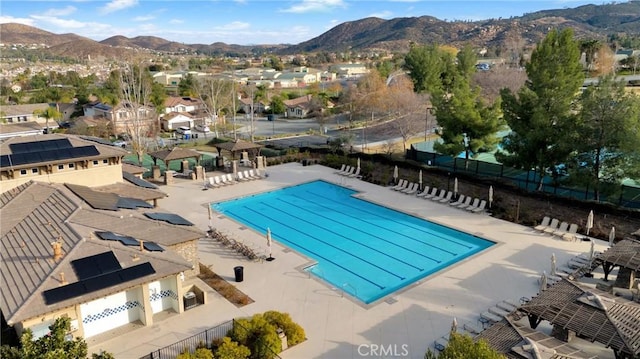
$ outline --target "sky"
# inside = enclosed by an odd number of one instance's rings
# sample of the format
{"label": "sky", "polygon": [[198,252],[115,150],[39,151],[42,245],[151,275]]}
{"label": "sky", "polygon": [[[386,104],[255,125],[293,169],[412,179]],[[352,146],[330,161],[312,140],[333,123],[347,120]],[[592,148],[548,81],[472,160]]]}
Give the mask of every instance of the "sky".
{"label": "sky", "polygon": [[381,0],[377,1],[359,0],[183,0],[117,0],[105,1],[83,0],[58,1],[2,0],[0,4],[0,23],[20,23],[36,27],[56,34],[73,33],[99,41],[117,35],[122,35],[130,38],[138,36],[154,36],[187,44],[210,44],[216,42],[244,45],[269,44],[297,44],[316,37],[342,23],[370,17],[389,19],[401,17],[417,17],[427,15],[443,20],[480,20],[494,18],[506,18],[540,10],[571,8],[591,3],[600,4],[605,3],[580,0],[562,0],[540,1],[518,0],[487,1],[439,0]]}

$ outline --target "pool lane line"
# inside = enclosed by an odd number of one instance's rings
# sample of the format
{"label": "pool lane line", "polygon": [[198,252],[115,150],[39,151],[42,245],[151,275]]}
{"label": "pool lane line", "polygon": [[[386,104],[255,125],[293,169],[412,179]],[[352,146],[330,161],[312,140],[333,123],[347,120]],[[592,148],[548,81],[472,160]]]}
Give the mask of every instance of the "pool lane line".
{"label": "pool lane line", "polygon": [[[271,218],[271,220],[293,230],[294,231],[323,243],[337,250],[368,264],[392,275],[402,280],[407,279],[405,278],[390,272],[376,265],[365,260],[346,251],[329,244],[317,238],[296,229],[278,220]],[[364,277],[340,264],[335,262],[328,258],[317,253],[298,243],[291,243],[295,246],[302,248],[310,253],[312,253],[318,257],[323,259],[330,263],[332,263],[338,267],[376,286],[382,290],[386,288],[386,287]],[[256,228],[262,228],[255,223],[243,216],[233,214],[236,218],[240,218],[247,223],[253,224]],[[251,212],[258,213],[257,211],[251,210]],[[251,209],[245,206],[244,208]],[[272,232],[273,234],[278,232]]]}
{"label": "pool lane line", "polygon": [[[382,254],[406,265],[414,268],[420,271],[424,271],[424,269],[402,260],[397,257],[385,253],[380,250],[367,245],[359,241],[349,238],[338,232],[332,230],[327,227],[321,227],[316,224],[312,224],[316,227],[319,227],[326,231],[334,234],[338,236]],[[364,232],[368,235],[381,241],[388,243],[393,246],[397,247],[437,263],[443,262],[417,251],[403,246],[370,233]],[[337,223],[345,227],[355,230],[360,230],[358,227],[351,226],[339,221],[331,219],[318,213],[314,213],[315,216],[327,219],[332,223]],[[290,206],[309,213],[310,211],[280,198],[278,198],[277,201],[283,202]],[[312,223],[297,216],[290,214],[289,215],[307,223]],[[448,252],[450,254],[456,255],[456,254]],[[445,249],[441,251],[447,252]],[[421,243],[423,242],[417,241]]]}
{"label": "pool lane line", "polygon": [[[410,223],[403,224],[404,225],[420,232],[426,232],[445,241],[454,243],[462,247],[469,249],[476,247],[448,238],[444,237],[436,232],[430,231],[424,228],[416,226]],[[331,201],[334,203],[338,203],[340,206],[353,209],[379,218],[386,218],[377,213],[366,210],[360,207],[352,206],[333,200]],[[361,198],[350,196],[365,203],[378,206],[395,213],[401,213],[405,215],[410,216],[404,213],[385,206],[376,204]],[[331,199],[326,198],[315,192],[305,190],[305,193],[322,198],[326,201]],[[301,191],[296,192],[292,192],[291,196],[298,198],[303,198],[297,194]],[[436,226],[440,226],[451,230],[450,228],[436,224],[420,218],[420,219]],[[380,228],[384,228],[367,221],[364,221]],[[322,206],[326,208],[330,208],[337,212],[344,213],[346,212],[337,211],[330,207]],[[424,242],[414,239],[419,242],[424,244]],[[319,204],[315,203],[313,204],[320,206]],[[394,220],[393,222],[397,223],[399,222]],[[409,237],[408,238],[412,239],[414,238]]]}
{"label": "pool lane line", "polygon": [[[449,254],[455,257],[460,254],[446,249],[445,249],[404,234],[382,227],[371,222],[354,216],[342,211],[337,210],[329,206],[325,206],[315,203],[314,204],[315,206],[329,210],[357,220],[378,228],[392,233],[398,236],[414,241],[418,243]],[[395,243],[369,232],[365,232],[369,235],[409,251],[420,255],[435,261],[440,262],[434,259]],[[434,233],[426,230],[419,230],[414,226],[406,226],[415,230],[422,235],[426,233],[433,235],[434,237],[443,238]],[[346,224],[335,219],[329,218],[323,215],[322,217],[341,224],[347,227],[357,229],[357,228]],[[294,204],[285,201],[281,198],[275,199],[284,202],[290,205],[300,207]],[[472,248],[472,247],[463,246],[468,250]],[[376,217],[384,219],[384,217],[377,215]],[[315,212],[314,215],[321,216]],[[293,196],[297,198],[302,198],[297,196]],[[448,241],[450,242],[457,243],[454,241]],[[398,223],[396,220],[392,222]],[[446,241],[448,239],[442,238]]]}

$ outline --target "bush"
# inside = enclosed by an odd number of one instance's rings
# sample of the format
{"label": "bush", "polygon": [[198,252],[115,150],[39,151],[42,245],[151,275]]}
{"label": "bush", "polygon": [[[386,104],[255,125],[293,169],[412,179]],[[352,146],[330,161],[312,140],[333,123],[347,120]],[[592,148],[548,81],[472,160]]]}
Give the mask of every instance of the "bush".
{"label": "bush", "polygon": [[235,320],[233,328],[230,333],[231,339],[249,348],[251,352],[250,358],[255,359],[270,359],[282,351],[282,346],[275,327],[266,321],[262,314],[256,314],[250,320],[244,319]]}
{"label": "bush", "polygon": [[183,352],[179,354],[176,358],[177,359],[212,359],[214,358],[213,354],[211,350],[206,348],[197,348],[194,353],[191,353],[188,348],[184,348]]}
{"label": "bush", "polygon": [[272,325],[278,328],[282,328],[287,338],[287,342],[288,346],[293,346],[305,340],[306,338],[304,329],[299,325],[293,321],[288,313],[282,313],[275,311],[268,311],[263,314],[265,319]]}
{"label": "bush", "polygon": [[214,357],[217,359],[245,359],[250,357],[251,351],[246,346],[240,345],[237,342],[233,341],[228,337],[224,337],[215,352]]}

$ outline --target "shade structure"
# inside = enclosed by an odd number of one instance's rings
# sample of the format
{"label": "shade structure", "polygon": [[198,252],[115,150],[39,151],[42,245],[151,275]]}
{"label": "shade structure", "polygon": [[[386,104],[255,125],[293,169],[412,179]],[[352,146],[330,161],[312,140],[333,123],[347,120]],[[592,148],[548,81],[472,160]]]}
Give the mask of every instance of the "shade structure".
{"label": "shade structure", "polygon": [[557,266],[555,253],[552,253],[551,258],[551,267],[550,274],[555,276],[556,275]]}
{"label": "shade structure", "polygon": [[453,190],[455,195],[459,194],[458,193],[458,180],[456,176],[454,179],[454,185]]}
{"label": "shade structure", "polygon": [[609,234],[609,246],[612,246],[615,240],[615,226],[612,226],[612,227]]}
{"label": "shade structure", "polygon": [[589,232],[592,227],[593,229],[594,221],[594,215],[593,210],[591,210],[587,218],[586,227],[586,234],[589,235]]}
{"label": "shade structure", "polygon": [[543,271],[542,275],[540,279],[540,293],[547,289],[547,276],[546,271]]}
{"label": "shade structure", "polygon": [[457,331],[457,329],[458,325],[457,320],[455,316],[452,321],[451,330],[449,330],[453,333],[456,333]]}
{"label": "shade structure", "polygon": [[492,186],[489,187],[489,192],[488,197],[489,207],[491,207],[493,201],[494,191]]}

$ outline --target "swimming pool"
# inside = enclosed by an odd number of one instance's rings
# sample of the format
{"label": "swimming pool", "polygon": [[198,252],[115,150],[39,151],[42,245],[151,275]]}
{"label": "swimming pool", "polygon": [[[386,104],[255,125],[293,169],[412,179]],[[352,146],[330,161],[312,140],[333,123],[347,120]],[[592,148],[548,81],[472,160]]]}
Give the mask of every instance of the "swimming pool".
{"label": "swimming pool", "polygon": [[367,304],[371,303],[493,245],[493,242],[446,227],[385,207],[354,197],[356,191],[324,181],[318,180],[269,192],[213,204],[213,209],[264,234],[269,227],[274,240],[311,258],[317,263],[305,269]]}

